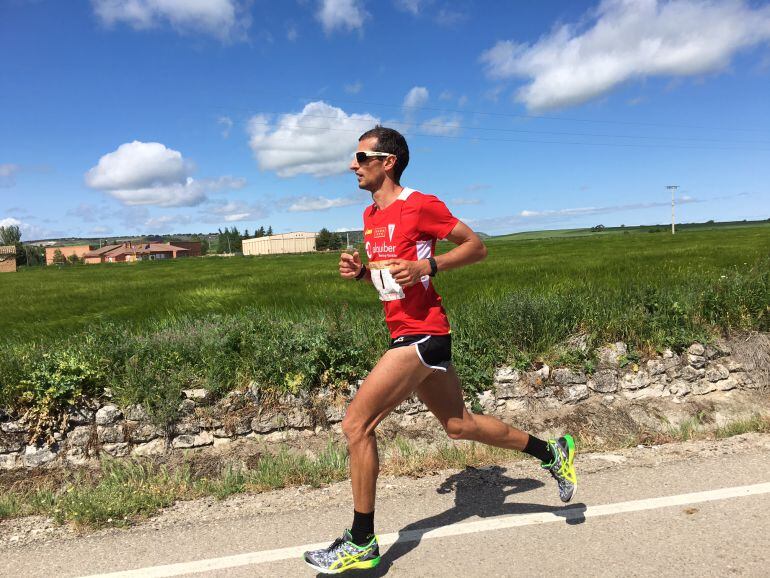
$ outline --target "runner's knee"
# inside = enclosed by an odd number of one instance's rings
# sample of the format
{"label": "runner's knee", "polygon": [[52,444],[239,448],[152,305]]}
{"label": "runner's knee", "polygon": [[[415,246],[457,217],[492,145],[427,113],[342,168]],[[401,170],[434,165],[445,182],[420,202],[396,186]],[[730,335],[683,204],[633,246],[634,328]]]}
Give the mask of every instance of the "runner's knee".
{"label": "runner's knee", "polygon": [[372,434],[371,428],[367,426],[367,422],[361,419],[357,416],[348,412],[343,419],[342,424],[342,430],[349,443],[355,443]]}
{"label": "runner's knee", "polygon": [[448,437],[455,440],[469,439],[473,439],[476,428],[475,420],[471,414],[466,414],[461,418],[449,418],[443,425]]}

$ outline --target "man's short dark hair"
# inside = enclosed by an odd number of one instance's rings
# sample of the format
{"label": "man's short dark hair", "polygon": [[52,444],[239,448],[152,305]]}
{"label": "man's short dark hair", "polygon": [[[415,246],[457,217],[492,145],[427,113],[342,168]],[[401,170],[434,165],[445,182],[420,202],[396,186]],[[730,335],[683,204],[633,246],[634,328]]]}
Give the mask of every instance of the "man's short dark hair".
{"label": "man's short dark hair", "polygon": [[396,156],[396,162],[394,168],[394,179],[396,184],[400,184],[400,177],[407,166],[409,162],[409,149],[405,138],[396,130],[378,125],[360,136],[359,141],[374,137],[378,140],[374,150],[381,152],[385,152]]}

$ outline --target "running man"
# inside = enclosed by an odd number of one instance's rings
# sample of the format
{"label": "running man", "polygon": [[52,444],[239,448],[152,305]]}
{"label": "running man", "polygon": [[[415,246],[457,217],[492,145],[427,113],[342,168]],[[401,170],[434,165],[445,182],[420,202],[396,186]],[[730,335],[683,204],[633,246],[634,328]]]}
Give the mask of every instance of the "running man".
{"label": "running man", "polygon": [[[439,421],[451,439],[464,439],[524,452],[536,458],[556,479],[561,500],[568,503],[574,495],[577,485],[573,462],[576,447],[570,434],[549,442],[533,437],[491,416],[472,414],[466,409],[459,380],[451,363],[451,338],[449,321],[430,279],[438,273],[479,262],[485,258],[487,251],[482,241],[468,226],[457,219],[438,198],[400,185],[400,178],[409,161],[408,147],[403,135],[392,129],[378,126],[360,136],[358,148],[350,167],[357,177],[359,187],[372,193],[373,204],[364,211],[364,237],[368,266],[363,263],[357,251],[340,255],[339,270],[342,278],[373,283],[384,306],[386,322],[392,339],[390,346],[364,381],[348,408],[341,426],[348,442],[354,511],[352,527],[325,549],[306,552],[303,559],[317,572],[334,574],[353,569],[374,568],[380,561],[378,542],[374,530],[375,495],[379,466],[375,428],[392,410],[414,392]],[[435,255],[436,240],[445,238],[457,245],[443,255]]]}

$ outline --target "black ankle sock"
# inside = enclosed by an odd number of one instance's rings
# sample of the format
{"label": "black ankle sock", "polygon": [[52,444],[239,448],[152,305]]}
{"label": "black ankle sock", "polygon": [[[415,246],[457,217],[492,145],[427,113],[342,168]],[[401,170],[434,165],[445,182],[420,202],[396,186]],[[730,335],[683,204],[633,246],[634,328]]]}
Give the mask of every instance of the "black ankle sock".
{"label": "black ankle sock", "polygon": [[538,459],[542,462],[547,464],[553,461],[554,457],[547,443],[540,439],[530,435],[526,446],[523,451],[528,454]]}
{"label": "black ankle sock", "polygon": [[367,543],[369,538],[374,532],[374,512],[366,513],[361,513],[354,510],[354,517],[351,531],[352,541],[357,545],[361,546]]}

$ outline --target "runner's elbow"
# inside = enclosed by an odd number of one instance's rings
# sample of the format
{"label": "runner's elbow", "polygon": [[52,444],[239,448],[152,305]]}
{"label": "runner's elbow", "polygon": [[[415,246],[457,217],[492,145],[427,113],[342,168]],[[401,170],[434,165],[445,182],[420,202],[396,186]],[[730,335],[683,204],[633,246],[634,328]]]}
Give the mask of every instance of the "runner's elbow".
{"label": "runner's elbow", "polygon": [[483,261],[487,257],[488,251],[486,245],[478,238],[478,246],[476,251],[477,257],[477,262]]}

